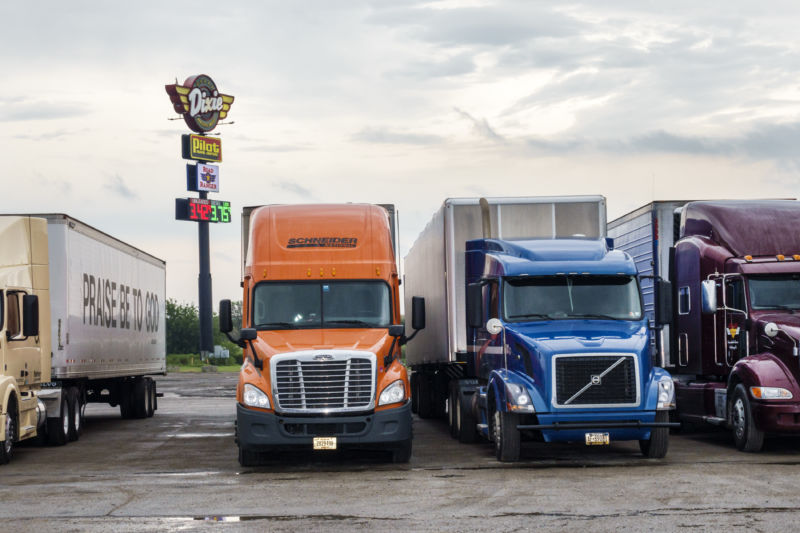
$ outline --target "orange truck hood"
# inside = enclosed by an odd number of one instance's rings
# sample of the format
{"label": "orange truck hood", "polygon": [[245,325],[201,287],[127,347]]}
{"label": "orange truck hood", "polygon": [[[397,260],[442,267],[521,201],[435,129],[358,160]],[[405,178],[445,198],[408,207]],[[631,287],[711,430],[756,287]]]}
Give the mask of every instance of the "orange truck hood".
{"label": "orange truck hood", "polygon": [[262,331],[258,332],[257,348],[261,355],[269,357],[278,353],[292,352],[305,350],[334,349],[368,351],[372,352],[379,356],[384,355],[391,344],[391,338],[385,328],[371,329],[330,329]]}

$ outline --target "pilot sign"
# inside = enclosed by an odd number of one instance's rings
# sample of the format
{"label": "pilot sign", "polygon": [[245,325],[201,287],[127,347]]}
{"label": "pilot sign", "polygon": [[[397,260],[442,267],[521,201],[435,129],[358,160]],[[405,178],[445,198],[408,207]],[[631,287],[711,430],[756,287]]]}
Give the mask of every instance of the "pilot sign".
{"label": "pilot sign", "polygon": [[219,166],[203,163],[199,163],[195,165],[191,164],[186,164],[187,176],[187,190],[197,192],[219,192]]}

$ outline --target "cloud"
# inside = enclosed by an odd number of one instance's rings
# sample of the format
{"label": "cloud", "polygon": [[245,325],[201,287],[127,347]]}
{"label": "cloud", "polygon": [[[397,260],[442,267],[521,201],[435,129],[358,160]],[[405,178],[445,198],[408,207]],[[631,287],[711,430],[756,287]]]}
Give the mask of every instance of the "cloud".
{"label": "cloud", "polygon": [[115,173],[112,177],[111,175],[103,186],[103,189],[111,193],[126,199],[138,199],[138,194],[128,187],[121,176]]}
{"label": "cloud", "polygon": [[377,128],[367,127],[352,135],[352,140],[365,143],[390,144],[419,145],[427,145],[440,144],[444,142],[444,138],[438,135],[426,134],[404,133],[381,128]]}
{"label": "cloud", "polygon": [[504,142],[507,140],[495,131],[491,126],[486,118],[478,119],[466,112],[458,108],[452,108],[461,116],[467,119],[473,123],[474,129],[478,135],[494,142]]}
{"label": "cloud", "polygon": [[280,189],[287,192],[295,194],[306,199],[310,199],[313,198],[313,194],[310,189],[302,186],[295,182],[287,180],[282,180],[274,183]]}
{"label": "cloud", "polygon": [[90,112],[89,106],[80,102],[52,102],[48,101],[6,100],[0,107],[0,122],[35,121],[78,117],[88,115]]}
{"label": "cloud", "polygon": [[260,144],[258,145],[253,145],[241,148],[240,150],[248,152],[280,153],[299,151],[302,151],[312,149],[309,145],[300,145],[278,144],[276,145]]}

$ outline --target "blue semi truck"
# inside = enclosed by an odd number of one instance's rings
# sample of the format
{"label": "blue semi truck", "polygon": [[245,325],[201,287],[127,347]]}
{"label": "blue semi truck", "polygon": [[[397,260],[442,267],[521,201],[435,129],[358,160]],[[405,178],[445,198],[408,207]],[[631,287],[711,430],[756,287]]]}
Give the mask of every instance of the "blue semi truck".
{"label": "blue semi truck", "polygon": [[[575,197],[448,199],[424,229],[405,258],[405,308],[411,312],[414,332],[406,341],[406,359],[411,368],[412,410],[424,419],[447,416],[452,436],[466,443],[481,437],[493,442],[499,461],[518,461],[523,440],[563,441],[602,445],[621,440],[637,440],[645,457],[664,458],[668,447],[670,410],[675,406],[672,376],[651,363],[648,322],[644,311],[636,265],[628,254],[613,249],[606,235],[605,199],[598,196]],[[670,317],[669,301],[663,300],[659,316]]]}

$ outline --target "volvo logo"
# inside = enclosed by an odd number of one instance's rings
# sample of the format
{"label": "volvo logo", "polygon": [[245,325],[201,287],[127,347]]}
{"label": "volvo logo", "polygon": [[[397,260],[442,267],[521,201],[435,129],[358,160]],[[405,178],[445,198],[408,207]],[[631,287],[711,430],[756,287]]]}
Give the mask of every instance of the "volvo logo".
{"label": "volvo logo", "polygon": [[330,354],[318,354],[320,355],[315,355],[313,359],[316,361],[329,361],[334,359],[334,356]]}
{"label": "volvo logo", "polygon": [[595,385],[600,385],[602,381],[602,377],[599,375],[592,375],[591,378],[591,384],[597,386]]}

